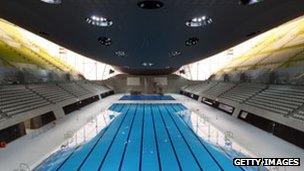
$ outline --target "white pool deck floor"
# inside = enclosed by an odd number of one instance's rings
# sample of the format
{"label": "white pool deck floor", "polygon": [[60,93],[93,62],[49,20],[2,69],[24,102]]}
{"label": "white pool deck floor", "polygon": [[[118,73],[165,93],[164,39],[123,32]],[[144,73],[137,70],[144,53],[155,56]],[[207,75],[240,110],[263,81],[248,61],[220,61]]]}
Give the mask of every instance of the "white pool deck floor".
{"label": "white pool deck floor", "polygon": [[[85,124],[93,117],[101,113],[111,106],[114,103],[171,103],[174,101],[168,101],[164,100],[158,101],[118,101],[124,94],[119,94],[110,96],[83,108],[68,115],[63,119],[57,120],[55,126],[48,128],[48,130],[34,136],[29,134],[18,139],[8,144],[6,148],[0,150],[0,170],[6,171],[13,170],[20,170],[20,167],[28,166],[29,169],[33,169],[66,141],[66,133],[72,130],[76,130],[80,128]],[[249,124],[227,114],[221,111],[184,96],[176,94],[170,94],[176,99],[173,103],[181,103],[189,109],[189,110],[194,111],[205,118],[216,128],[223,132],[229,131],[233,133],[232,140],[237,143],[245,149],[251,154],[257,157],[296,157],[304,161],[304,150],[294,145],[272,135]],[[299,167],[280,167],[276,170],[304,170],[304,166],[303,165]]]}

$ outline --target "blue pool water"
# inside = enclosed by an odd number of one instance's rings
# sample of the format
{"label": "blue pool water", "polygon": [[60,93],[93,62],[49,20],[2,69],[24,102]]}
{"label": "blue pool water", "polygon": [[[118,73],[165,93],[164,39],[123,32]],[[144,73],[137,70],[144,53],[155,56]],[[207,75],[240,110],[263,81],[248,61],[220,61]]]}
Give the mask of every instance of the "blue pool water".
{"label": "blue pool water", "polygon": [[243,168],[233,166],[232,161],[223,151],[199,138],[180,116],[175,113],[185,109],[183,105],[175,103],[173,104],[115,104],[109,109],[122,113],[111,122],[112,123],[90,141],[74,149],[67,150],[62,153],[56,153],[38,167],[36,170],[80,170],[93,171],[97,170],[110,171],[124,170],[129,171],[141,170],[148,171],[156,171],[160,170],[169,171],[181,170],[192,171],[203,170],[207,171],[226,170],[231,171],[246,170]]}
{"label": "blue pool water", "polygon": [[124,96],[119,99],[121,100],[175,100],[172,96],[168,95],[124,95]]}

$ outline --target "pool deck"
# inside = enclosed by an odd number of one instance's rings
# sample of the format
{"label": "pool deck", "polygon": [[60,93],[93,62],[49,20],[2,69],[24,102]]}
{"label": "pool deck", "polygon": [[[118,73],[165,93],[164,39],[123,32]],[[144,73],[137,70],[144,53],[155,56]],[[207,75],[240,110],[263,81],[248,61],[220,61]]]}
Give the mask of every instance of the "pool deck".
{"label": "pool deck", "polygon": [[[122,93],[117,95],[114,95],[92,104],[79,111],[73,112],[64,119],[56,121],[56,126],[53,128],[33,138],[29,135],[23,137],[11,143],[4,149],[0,149],[0,162],[1,170],[13,170],[18,169],[20,163],[25,163],[32,168],[34,167],[49,154],[55,150],[65,141],[64,134],[70,130],[79,128],[87,122],[89,118],[100,113],[114,103],[121,103],[118,99],[122,97]],[[233,140],[237,142],[257,156],[262,157],[300,157],[302,163],[304,160],[304,150],[294,145],[280,139],[257,128],[214,108],[180,95],[171,95],[176,99],[176,103],[180,102],[189,109],[197,112],[201,115],[208,117],[209,122],[224,132],[229,131],[233,132]],[[303,162],[301,167],[287,167],[289,168],[280,167],[279,170],[304,170]],[[172,103],[172,101],[165,101],[141,101],[141,103]],[[123,103],[129,103],[130,101],[123,101]],[[137,103],[137,101],[131,101],[133,103]]]}

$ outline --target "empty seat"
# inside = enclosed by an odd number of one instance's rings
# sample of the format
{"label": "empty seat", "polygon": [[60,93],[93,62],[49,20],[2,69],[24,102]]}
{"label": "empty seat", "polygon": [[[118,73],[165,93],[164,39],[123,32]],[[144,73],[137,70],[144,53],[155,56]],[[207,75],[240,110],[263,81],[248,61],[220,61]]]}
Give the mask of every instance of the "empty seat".
{"label": "empty seat", "polygon": [[70,93],[79,98],[83,98],[81,97],[85,96],[93,95],[93,93],[86,89],[82,87],[75,83],[59,83],[61,84],[57,84],[66,91]]}
{"label": "empty seat", "polygon": [[96,94],[96,93],[99,94],[107,92],[111,91],[110,90],[109,88],[102,85],[92,83],[88,82],[78,81],[80,82],[76,82],[76,84],[77,84],[81,87],[92,92]]}
{"label": "empty seat", "polygon": [[271,111],[278,114],[287,115],[291,113],[303,105],[304,101],[304,91],[302,86],[294,86],[276,85],[272,85],[267,89],[257,94],[244,103],[256,107]]}
{"label": "empty seat", "polygon": [[242,83],[233,88],[220,96],[222,98],[234,101],[239,103],[243,103],[246,100],[251,97],[265,88],[266,88],[266,85],[251,83]]}
{"label": "empty seat", "polygon": [[219,83],[213,86],[209,89],[207,90],[202,93],[203,95],[207,95],[215,97],[217,97],[229,90],[235,86],[235,84],[233,83],[226,83],[222,82],[224,83]]}
{"label": "empty seat", "polygon": [[6,118],[6,114],[0,110],[0,122]]}
{"label": "empty seat", "polygon": [[75,96],[68,92],[63,89],[55,84],[32,84],[34,85],[30,85],[27,87],[40,95],[45,98],[54,103],[62,102],[62,101],[71,99],[75,98]]}
{"label": "empty seat", "polygon": [[5,113],[6,115],[11,116],[21,113],[36,109],[50,104],[51,103],[34,92],[28,89],[23,85],[10,85],[8,86],[1,86],[0,89],[0,106],[1,112]]}
{"label": "empty seat", "polygon": [[304,109],[300,110],[293,114],[292,117],[296,119],[300,120],[304,122]]}
{"label": "empty seat", "polygon": [[188,93],[194,94],[199,96],[203,92],[210,89],[211,88],[218,84],[218,82],[210,82],[204,81],[206,82],[202,82],[191,85],[188,85],[182,88],[181,90]]}

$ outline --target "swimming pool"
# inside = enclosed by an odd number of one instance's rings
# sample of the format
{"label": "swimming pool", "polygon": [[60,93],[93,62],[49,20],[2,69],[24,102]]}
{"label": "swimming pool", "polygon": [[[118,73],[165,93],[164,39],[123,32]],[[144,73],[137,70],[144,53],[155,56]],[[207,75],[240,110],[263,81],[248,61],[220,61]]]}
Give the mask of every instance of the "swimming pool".
{"label": "swimming pool", "polygon": [[115,104],[111,106],[111,110],[121,113],[104,129],[95,137],[91,140],[75,149],[70,149],[53,156],[49,159],[48,164],[42,164],[35,170],[100,170],[105,171],[128,170],[132,171],[137,170],[151,171],[164,170],[185,170],[189,171],[204,170],[246,170],[243,168],[233,166],[232,161],[222,150],[210,144],[198,137],[181,116],[175,113],[186,109],[182,104],[173,103],[171,104]]}
{"label": "swimming pool", "polygon": [[175,100],[172,96],[168,95],[124,95],[124,96],[119,99],[121,100]]}

